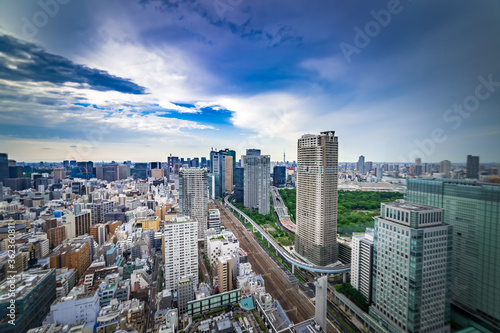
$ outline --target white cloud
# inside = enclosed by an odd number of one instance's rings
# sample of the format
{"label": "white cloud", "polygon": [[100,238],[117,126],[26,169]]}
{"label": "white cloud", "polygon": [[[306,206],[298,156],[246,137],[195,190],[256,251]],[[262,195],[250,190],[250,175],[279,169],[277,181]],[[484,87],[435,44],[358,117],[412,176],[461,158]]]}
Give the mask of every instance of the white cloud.
{"label": "white cloud", "polygon": [[171,45],[167,45],[161,42],[153,46],[147,46],[135,41],[138,37],[130,34],[125,40],[115,35],[115,31],[121,31],[123,27],[119,24],[109,21],[106,26],[100,29],[100,41],[88,52],[76,56],[75,60],[88,66],[103,69],[114,75],[130,79],[135,83],[146,88],[148,95],[121,95],[123,102],[158,104],[160,107],[182,113],[199,113],[199,109],[182,107],[172,103],[174,102],[185,102],[192,103],[209,99],[208,88],[219,83],[219,79],[204,68],[191,54]]}
{"label": "white cloud", "polygon": [[336,57],[320,58],[313,58],[303,61],[300,65],[304,68],[317,72],[321,78],[331,81],[334,81],[341,77],[347,70],[345,60],[335,56]]}

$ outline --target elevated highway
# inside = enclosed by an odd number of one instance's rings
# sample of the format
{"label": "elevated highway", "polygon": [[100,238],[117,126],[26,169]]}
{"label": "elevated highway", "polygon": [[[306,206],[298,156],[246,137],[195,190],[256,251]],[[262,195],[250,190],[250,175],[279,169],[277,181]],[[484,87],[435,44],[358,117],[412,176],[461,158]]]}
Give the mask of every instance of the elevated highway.
{"label": "elevated highway", "polygon": [[351,270],[350,264],[343,265],[329,266],[319,266],[304,262],[293,257],[285,250],[268,234],[256,223],[244,213],[237,208],[232,204],[228,200],[229,196],[226,196],[224,200],[225,205],[230,208],[246,221],[252,225],[254,231],[258,231],[271,247],[275,249],[279,253],[282,258],[289,262],[292,266],[292,272],[294,272],[295,265],[296,266],[306,270],[326,274],[345,273]]}

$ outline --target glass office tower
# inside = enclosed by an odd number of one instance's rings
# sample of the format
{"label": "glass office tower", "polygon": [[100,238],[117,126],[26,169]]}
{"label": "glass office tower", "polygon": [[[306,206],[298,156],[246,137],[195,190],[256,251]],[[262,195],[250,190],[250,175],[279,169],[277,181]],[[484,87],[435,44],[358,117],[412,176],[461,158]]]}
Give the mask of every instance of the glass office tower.
{"label": "glass office tower", "polygon": [[493,331],[500,331],[500,184],[489,184],[468,180],[435,179],[431,180],[417,179],[409,179],[406,196],[408,201],[444,208],[444,222],[453,226],[453,241],[451,287],[452,304],[460,309],[464,310],[483,325]]}

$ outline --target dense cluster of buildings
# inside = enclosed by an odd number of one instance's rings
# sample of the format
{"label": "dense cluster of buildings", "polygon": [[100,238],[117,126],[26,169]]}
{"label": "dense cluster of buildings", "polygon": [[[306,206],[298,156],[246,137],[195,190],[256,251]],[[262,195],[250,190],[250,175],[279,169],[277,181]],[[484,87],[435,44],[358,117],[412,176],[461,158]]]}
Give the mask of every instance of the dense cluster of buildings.
{"label": "dense cluster of buildings", "polygon": [[[2,179],[0,187],[0,278],[2,282],[0,296],[6,305],[15,299],[16,309],[3,308],[0,332],[88,332],[135,331],[174,332],[189,324],[193,316],[209,311],[204,307],[196,310],[201,302],[212,304],[210,310],[239,302],[242,298],[265,293],[264,280],[253,272],[247,261],[247,255],[232,232],[222,226],[220,213],[213,201],[233,192],[237,183],[245,195],[247,207],[269,213],[270,167],[269,156],[261,156],[259,150],[250,150],[243,157],[247,164],[241,167],[233,150],[211,152],[211,159],[179,159],[170,155],[167,162],[95,164],[91,162],[65,161],[61,164],[48,164],[35,166],[17,165],[4,154],[0,156]],[[232,331],[237,330],[239,323],[227,315]],[[19,178],[21,186],[12,186],[12,178]],[[9,324],[10,313],[17,325]],[[257,327],[256,323],[249,317],[251,325]],[[199,266],[205,256],[205,265]],[[202,268],[210,273],[203,275]],[[9,164],[4,168],[4,158]]]}
{"label": "dense cluster of buildings", "polygon": [[[298,163],[273,162],[258,149],[248,149],[237,162],[235,150],[211,150],[209,159],[168,157],[167,162],[98,164],[76,161],[34,166],[9,160],[6,154],[0,154],[0,318],[0,332],[110,332],[119,330],[133,332],[175,332],[181,329],[221,332],[238,332],[258,326],[251,317],[237,320],[230,306],[236,302],[254,309],[273,333],[277,326],[286,325],[290,332],[301,330],[291,323],[281,305],[266,292],[264,279],[253,271],[237,238],[223,226],[217,201],[229,194],[235,202],[264,215],[271,214],[271,187],[296,186],[297,193],[295,245],[289,251],[311,266],[333,267],[341,263],[351,263],[350,283],[365,299],[369,310],[362,313],[342,295],[337,296],[344,305],[351,308],[371,330],[383,332],[450,332],[450,320],[486,333],[500,328],[499,219],[500,185],[493,183],[498,170],[492,165],[479,165],[479,157],[469,156],[464,167],[443,160],[439,165],[423,164],[419,158],[412,164],[371,163],[361,156],[356,164],[338,163],[338,139],[332,130],[317,135],[307,134],[298,139]],[[381,181],[383,176],[405,178],[405,199],[382,204],[373,228],[346,238],[337,236],[338,183],[347,179],[363,182]],[[203,320],[203,314],[225,307],[230,309],[215,319]],[[311,321],[304,329],[320,331]]]}
{"label": "dense cluster of buildings", "polygon": [[414,163],[389,163],[385,162],[381,163],[375,163],[371,161],[365,161],[365,156],[360,155],[357,163],[344,163],[341,167],[343,174],[341,178],[353,181],[380,182],[384,176],[390,178],[410,179],[411,178],[429,178],[468,180],[477,180],[483,182],[496,183],[500,183],[498,164],[492,163],[480,164],[479,156],[467,155],[466,159],[466,163],[453,163],[448,160],[444,160],[437,163],[422,163],[422,158],[416,158]]}

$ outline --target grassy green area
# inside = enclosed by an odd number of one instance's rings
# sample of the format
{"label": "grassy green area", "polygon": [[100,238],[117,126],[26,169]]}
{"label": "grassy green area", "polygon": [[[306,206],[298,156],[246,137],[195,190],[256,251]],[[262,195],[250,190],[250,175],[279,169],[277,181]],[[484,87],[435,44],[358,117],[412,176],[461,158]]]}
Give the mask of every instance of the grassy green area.
{"label": "grassy green area", "polygon": [[[380,205],[383,202],[388,202],[403,198],[403,194],[395,192],[359,191],[350,191],[338,190],[338,214],[337,229],[340,234],[350,235],[354,232],[363,232],[368,227],[374,227],[373,217],[379,215]],[[280,189],[279,191],[282,198],[290,213],[295,217],[296,199],[296,189]]]}
{"label": "grassy green area", "polygon": [[368,313],[368,303],[366,299],[360,292],[350,285],[350,283],[346,282],[347,283],[337,284],[335,287],[337,292],[339,292],[343,294],[353,302],[360,308],[364,311]]}
{"label": "grassy green area", "polygon": [[209,259],[205,255],[204,260],[205,266],[210,276],[212,276],[212,271]]}
{"label": "grassy green area", "polygon": [[290,246],[294,244],[295,237],[293,233],[290,233],[283,229],[281,227],[278,222],[277,216],[275,215],[272,206],[271,209],[271,213],[267,215],[263,215],[258,213],[258,212],[244,207],[242,203],[233,203],[234,206],[246,214],[254,221],[263,228],[271,228],[275,231],[269,230],[268,232],[275,240],[283,246]]}
{"label": "grassy green area", "polygon": [[196,320],[201,318],[205,316],[209,316],[220,313],[220,312],[225,311],[225,307],[220,307],[220,308],[207,312],[194,316],[193,315],[193,320]]}
{"label": "grassy green area", "polygon": [[258,324],[261,330],[261,331],[266,332],[266,329],[256,312],[255,310],[252,310],[252,312],[256,321]]}
{"label": "grassy green area", "polygon": [[279,189],[279,192],[282,199],[288,210],[291,219],[295,224],[296,208],[296,204],[295,206],[296,200],[296,190],[294,189]]}

